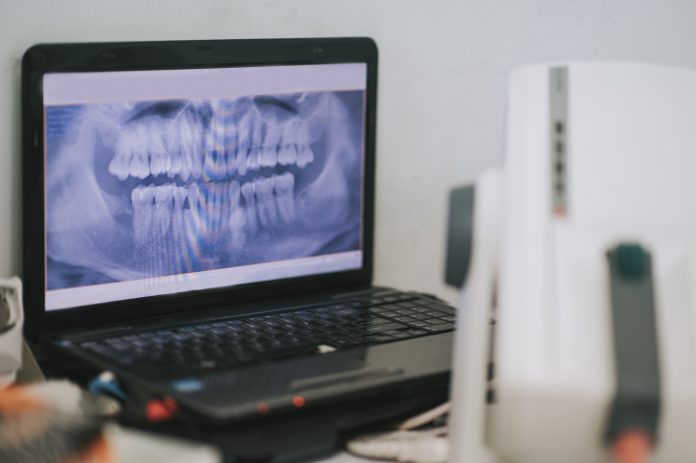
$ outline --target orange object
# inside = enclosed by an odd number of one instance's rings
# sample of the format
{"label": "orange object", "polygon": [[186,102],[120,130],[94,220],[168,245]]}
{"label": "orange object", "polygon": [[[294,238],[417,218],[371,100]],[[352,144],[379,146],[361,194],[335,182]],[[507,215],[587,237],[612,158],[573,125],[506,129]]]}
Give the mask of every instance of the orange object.
{"label": "orange object", "polygon": [[28,412],[32,412],[44,410],[45,406],[28,392],[27,389],[19,386],[11,386],[3,390],[0,390],[0,415],[20,415]]}
{"label": "orange object", "polygon": [[171,397],[166,397],[160,400],[154,398],[148,402],[146,406],[145,413],[148,420],[153,422],[171,419],[177,413],[178,409],[176,402]]}
{"label": "orange object", "polygon": [[629,430],[620,435],[612,445],[612,453],[615,460],[619,463],[646,463],[651,452],[652,446],[652,440],[645,432],[637,430]]}
{"label": "orange object", "polygon": [[110,463],[114,462],[112,450],[104,436],[102,435],[88,447],[76,456],[63,461],[62,463]]}
{"label": "orange object", "polygon": [[269,408],[268,404],[264,402],[262,402],[257,405],[257,409],[258,413],[263,415],[268,414],[270,409]]}
{"label": "orange object", "polygon": [[305,404],[305,400],[303,396],[297,395],[298,396],[294,396],[292,400],[293,405],[297,408],[302,408]]}

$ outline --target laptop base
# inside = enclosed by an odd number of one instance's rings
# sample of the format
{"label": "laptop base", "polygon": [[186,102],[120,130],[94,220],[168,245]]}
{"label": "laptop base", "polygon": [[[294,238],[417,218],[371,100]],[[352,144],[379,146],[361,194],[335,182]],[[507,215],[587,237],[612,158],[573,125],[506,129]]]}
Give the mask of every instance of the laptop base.
{"label": "laptop base", "polygon": [[225,463],[275,463],[315,461],[327,457],[342,450],[346,441],[355,436],[394,428],[394,424],[419,412],[436,406],[448,400],[449,377],[420,388],[412,388],[395,391],[387,397],[376,397],[368,400],[358,399],[342,402],[310,412],[301,411],[280,416],[250,421],[227,427],[209,427],[188,422],[176,421],[152,425],[132,416],[123,416],[119,424],[146,430],[205,442],[218,448],[223,455]]}

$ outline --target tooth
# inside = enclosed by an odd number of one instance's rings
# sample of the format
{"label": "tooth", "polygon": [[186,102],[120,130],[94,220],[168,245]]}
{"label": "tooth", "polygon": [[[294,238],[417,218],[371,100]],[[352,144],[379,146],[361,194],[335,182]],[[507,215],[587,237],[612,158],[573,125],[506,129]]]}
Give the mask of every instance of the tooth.
{"label": "tooth", "polygon": [[293,148],[298,143],[297,138],[298,123],[293,121],[285,125],[283,129],[282,138],[282,142],[281,144],[289,148]]}
{"label": "tooth", "polygon": [[251,116],[247,116],[242,119],[239,126],[237,138],[238,144],[237,142],[236,161],[235,166],[240,175],[245,175],[247,171],[247,156],[251,147],[249,141],[251,137],[250,128],[251,130],[250,122]]}
{"label": "tooth", "polygon": [[145,241],[144,224],[143,226],[144,218],[144,201],[143,186],[136,186],[131,192],[131,198],[133,214],[133,231],[135,243],[138,245],[143,245]]}
{"label": "tooth", "polygon": [[290,173],[286,173],[284,174],[273,177],[273,187],[277,203],[277,208],[279,213],[285,224],[290,224],[295,220],[296,214],[294,200],[294,176]]}
{"label": "tooth", "polygon": [[221,208],[220,227],[223,231],[227,229],[227,225],[229,221],[229,216],[231,212],[230,190],[231,186],[231,182],[223,182],[220,187],[220,200]]}
{"label": "tooth", "polygon": [[240,176],[246,175],[247,171],[247,159],[248,151],[241,149],[237,151],[236,163],[235,166]]}
{"label": "tooth", "polygon": [[202,212],[201,216],[203,219],[204,224],[204,228],[209,232],[213,231],[214,212],[213,201],[211,183],[202,183],[200,186],[200,195],[202,208]]}
{"label": "tooth", "polygon": [[251,148],[250,141],[252,137],[251,130],[251,115],[247,115],[242,118],[239,124],[238,131],[238,146],[237,144],[238,150],[248,151],[249,148]]}
{"label": "tooth", "polygon": [[219,197],[220,209],[219,226],[222,231],[226,231],[229,218],[230,211],[229,190],[230,186],[229,182],[222,182],[219,187]]}
{"label": "tooth", "polygon": [[227,152],[227,173],[228,175],[232,175],[236,169],[237,165],[237,157],[236,150],[233,148]]}
{"label": "tooth", "polygon": [[265,167],[275,167],[277,163],[278,159],[276,144],[272,147],[267,147],[261,150],[260,151],[260,164]]}
{"label": "tooth", "polygon": [[167,172],[167,176],[170,178],[174,178],[177,174],[181,176],[182,170],[182,159],[179,151],[170,152],[170,166]]}
{"label": "tooth", "polygon": [[207,183],[203,183],[200,187],[200,194],[202,210],[203,226],[206,231],[210,234],[214,229],[214,208],[211,184]]}
{"label": "tooth", "polygon": [[229,202],[233,208],[239,207],[240,195],[240,184],[236,181],[231,181],[229,187],[228,194]]}
{"label": "tooth", "polygon": [[246,221],[248,229],[253,234],[257,228],[257,219],[255,195],[255,189],[254,182],[247,182],[241,186],[241,192],[243,199],[244,197],[245,205]]}
{"label": "tooth", "polygon": [[182,166],[181,177],[183,181],[187,181],[193,171],[192,137],[190,129],[188,126],[188,117],[182,116],[174,127],[177,127],[179,140],[179,150],[181,154]]}
{"label": "tooth", "polygon": [[172,219],[173,199],[173,192],[175,187],[172,183],[153,187],[155,196],[154,212],[153,217],[153,231],[157,243],[154,250],[156,255],[152,262],[153,266],[153,270],[150,274],[159,276],[171,273],[174,262],[174,256],[171,249],[171,238],[170,231]]}
{"label": "tooth", "polygon": [[281,145],[278,152],[278,161],[281,166],[293,165],[296,163],[297,155],[296,150],[288,145]]}
{"label": "tooth", "polygon": [[157,176],[168,172],[171,165],[170,157],[167,154],[163,139],[164,130],[161,124],[158,121],[154,120],[148,124],[148,133],[150,161],[150,168],[152,176]]}
{"label": "tooth", "polygon": [[205,202],[200,188],[198,184],[194,182],[189,185],[188,196],[194,230],[198,234],[204,234],[208,231],[205,228],[206,221]]}
{"label": "tooth", "polygon": [[143,198],[142,202],[144,214],[143,219],[143,228],[146,241],[150,239],[154,231],[153,229],[154,223],[154,213],[155,191],[154,185],[150,184],[149,186],[143,188]]}
{"label": "tooth", "polygon": [[215,179],[220,180],[226,177],[227,166],[225,156],[224,145],[218,144],[215,151],[216,155],[213,160],[213,165],[215,173]]}
{"label": "tooth", "polygon": [[142,186],[138,186],[131,191],[134,218],[133,223],[135,243],[140,245],[145,244],[148,240],[151,234],[151,230],[153,215],[153,210],[154,190],[152,186],[146,187]]}
{"label": "tooth", "polygon": [[257,151],[262,148],[265,129],[263,122],[257,117],[252,125],[250,145],[251,145],[252,150]]}
{"label": "tooth", "polygon": [[148,157],[147,153],[141,151],[134,154],[130,164],[129,172],[131,176],[143,179],[149,176]]}
{"label": "tooth", "polygon": [[129,171],[130,175],[138,178],[143,179],[150,175],[149,166],[149,157],[146,151],[147,145],[147,134],[143,126],[138,126],[134,132],[134,136],[131,145],[134,149],[132,158],[130,162]]}
{"label": "tooth", "polygon": [[269,167],[275,167],[278,162],[279,152],[281,144],[281,137],[282,133],[279,128],[270,125],[266,125],[266,133],[263,144],[264,148],[261,159],[262,165]]}
{"label": "tooth", "polygon": [[130,164],[132,155],[132,141],[133,131],[129,129],[123,131],[117,143],[115,154],[108,167],[108,171],[122,181],[128,177]]}
{"label": "tooth", "polygon": [[246,235],[244,232],[244,228],[247,222],[247,217],[242,207],[236,207],[231,212],[229,220],[229,225],[231,232],[231,237],[230,244],[233,250],[239,250],[246,244]]}
{"label": "tooth", "polygon": [[234,170],[236,161],[236,139],[238,130],[232,119],[234,114],[231,107],[228,106],[228,113],[232,113],[226,116],[222,138],[222,148],[219,168],[221,173],[221,177],[223,177],[227,174],[232,174]]}
{"label": "tooth", "polygon": [[220,122],[217,117],[213,117],[208,131],[205,135],[204,171],[207,177],[217,180],[224,178],[227,168],[224,157],[224,137],[225,139],[224,126]]}
{"label": "tooth", "polygon": [[232,181],[229,187],[228,194],[230,207],[230,211],[228,223],[228,227],[230,231],[230,239],[229,244],[232,250],[235,251],[242,249],[246,242],[246,235],[244,231],[247,223],[247,216],[244,209],[240,204],[240,187],[238,182]]}
{"label": "tooth", "polygon": [[203,158],[204,152],[202,144],[202,140],[200,131],[201,125],[200,121],[195,117],[191,116],[186,118],[186,121],[182,128],[185,128],[184,132],[189,141],[188,148],[190,157],[191,173],[192,177],[196,179],[200,179],[203,166]]}
{"label": "tooth", "polygon": [[169,172],[169,168],[171,167],[171,161],[167,155],[162,151],[158,152],[154,151],[150,153],[150,171],[153,177]]}
{"label": "tooth", "polygon": [[210,217],[209,223],[210,225],[210,229],[214,231],[218,231],[219,229],[221,214],[220,189],[220,185],[216,183],[209,184],[207,207]]}
{"label": "tooth", "polygon": [[186,187],[175,187],[173,191],[173,204],[172,219],[172,230],[174,238],[174,241],[177,247],[174,251],[179,255],[183,252],[182,242],[183,244],[183,217],[184,203],[188,193]]}
{"label": "tooth", "polygon": [[180,147],[167,152],[169,153],[170,163],[169,167],[167,171],[167,175],[169,178],[173,178],[178,175],[183,178],[182,172],[183,170],[183,162]]}
{"label": "tooth", "polygon": [[260,219],[263,225],[268,228],[275,227],[278,223],[278,213],[273,195],[273,181],[269,178],[260,178],[256,180],[256,195]]}
{"label": "tooth", "polygon": [[303,146],[298,146],[297,161],[297,165],[302,168],[314,160],[314,155],[310,146],[306,145],[301,145]]}
{"label": "tooth", "polygon": [[126,155],[123,151],[119,153],[117,150],[108,167],[109,172],[120,180],[124,180],[129,176],[130,152]]}
{"label": "tooth", "polygon": [[191,126],[192,136],[192,153],[193,165],[192,174],[194,178],[202,178],[205,152],[203,144],[202,134],[200,131],[200,122],[194,119]]}
{"label": "tooth", "polygon": [[155,187],[155,224],[160,235],[164,235],[167,234],[171,225],[171,219],[173,203],[173,195],[175,186],[171,184],[166,184]]}
{"label": "tooth", "polygon": [[256,208],[260,225],[264,228],[269,228],[270,226],[269,220],[267,212],[266,201],[265,197],[264,192],[261,191],[262,185],[262,182],[266,179],[261,178],[253,180],[253,184],[255,189],[255,196]]}
{"label": "tooth", "polygon": [[164,145],[165,153],[169,156],[170,164],[167,173],[168,178],[173,178],[177,175],[182,176],[182,170],[183,164],[181,148],[181,139],[178,121],[173,121],[168,124],[165,134],[164,141]]}
{"label": "tooth", "polygon": [[214,157],[216,157],[215,148],[212,134],[209,133],[205,135],[205,145],[203,167],[203,174],[205,179],[212,179],[217,177],[213,175],[215,171],[214,161]]}
{"label": "tooth", "polygon": [[[231,181],[227,193],[228,210],[229,212],[227,226],[231,230],[233,243],[239,244],[239,236],[235,236],[241,233],[243,238],[243,231],[246,224],[246,217],[243,209],[240,205],[240,187],[238,181]],[[240,245],[244,245],[243,241]]]}
{"label": "tooth", "polygon": [[263,142],[263,146],[267,147],[272,147],[277,148],[281,143],[282,131],[277,127],[267,124],[265,126],[265,136]]}
{"label": "tooth", "polygon": [[247,170],[249,170],[253,171],[258,170],[259,166],[259,150],[255,148],[252,148],[251,152],[249,153],[247,158],[246,165]]}
{"label": "tooth", "polygon": [[225,155],[226,163],[226,170],[228,175],[232,175],[236,168],[237,134],[237,130],[235,130],[233,134],[230,135],[226,149],[226,157]]}
{"label": "tooth", "polygon": [[218,210],[216,219],[217,221],[217,230],[223,231],[228,219],[227,214],[227,207],[228,205],[226,188],[226,182],[220,182],[217,186],[216,201],[217,199],[217,208]]}
{"label": "tooth", "polygon": [[180,273],[185,272],[189,270],[187,265],[188,259],[185,226],[184,204],[187,196],[187,187],[174,187],[173,194],[173,204],[171,224],[173,243],[172,253],[175,264],[175,272]]}

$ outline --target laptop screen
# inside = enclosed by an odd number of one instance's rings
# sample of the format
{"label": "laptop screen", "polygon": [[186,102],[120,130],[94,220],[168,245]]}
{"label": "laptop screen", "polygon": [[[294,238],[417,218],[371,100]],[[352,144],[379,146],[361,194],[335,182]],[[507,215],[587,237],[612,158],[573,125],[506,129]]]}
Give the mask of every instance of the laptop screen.
{"label": "laptop screen", "polygon": [[366,72],[365,63],[328,64],[105,72],[49,73],[43,76],[44,138],[45,308],[55,310],[161,295],[359,269],[363,264]]}

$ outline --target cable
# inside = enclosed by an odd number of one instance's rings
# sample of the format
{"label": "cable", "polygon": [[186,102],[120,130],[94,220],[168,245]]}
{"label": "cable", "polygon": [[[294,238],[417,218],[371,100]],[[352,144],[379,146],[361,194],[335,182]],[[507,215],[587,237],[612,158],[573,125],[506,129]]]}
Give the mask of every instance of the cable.
{"label": "cable", "polygon": [[347,450],[356,455],[372,459],[384,459],[406,463],[443,463],[447,461],[449,452],[448,429],[446,425],[440,425],[426,429],[416,429],[428,424],[432,425],[441,422],[450,410],[450,402],[447,402],[398,424],[396,431],[386,432],[364,436],[353,439],[347,443]]}
{"label": "cable", "polygon": [[449,448],[447,436],[447,429],[445,426],[421,431],[396,431],[365,436],[349,441],[346,447],[350,452],[358,456],[372,459],[389,460],[407,463],[445,463],[448,459]]}
{"label": "cable", "polygon": [[451,406],[451,402],[447,402],[434,408],[409,419],[399,424],[397,429],[402,430],[411,430],[420,427],[437,419],[450,412]]}
{"label": "cable", "polygon": [[648,434],[644,431],[638,430],[627,430],[620,434],[613,443],[611,449],[613,457],[617,463],[647,463],[650,454],[652,449],[652,441]]}

